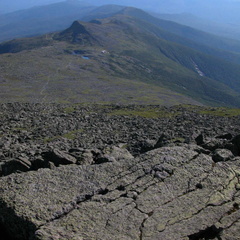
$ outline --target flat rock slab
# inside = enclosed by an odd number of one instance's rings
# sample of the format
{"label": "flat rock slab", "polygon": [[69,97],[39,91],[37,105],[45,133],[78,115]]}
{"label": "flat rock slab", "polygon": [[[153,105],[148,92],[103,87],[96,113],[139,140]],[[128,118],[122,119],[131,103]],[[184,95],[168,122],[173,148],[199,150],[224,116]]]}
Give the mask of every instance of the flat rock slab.
{"label": "flat rock slab", "polygon": [[43,169],[22,174],[12,174],[0,179],[0,222],[9,230],[9,234],[15,239],[61,240],[65,239],[74,240],[119,240],[146,240],[213,239],[239,239],[240,213],[239,207],[240,201],[239,183],[240,179],[240,159],[236,158],[226,162],[214,162],[211,157],[201,152],[201,148],[195,145],[184,145],[180,146],[166,147],[153,150],[133,159],[126,159],[95,165],[78,166],[74,165],[63,166],[53,169]]}

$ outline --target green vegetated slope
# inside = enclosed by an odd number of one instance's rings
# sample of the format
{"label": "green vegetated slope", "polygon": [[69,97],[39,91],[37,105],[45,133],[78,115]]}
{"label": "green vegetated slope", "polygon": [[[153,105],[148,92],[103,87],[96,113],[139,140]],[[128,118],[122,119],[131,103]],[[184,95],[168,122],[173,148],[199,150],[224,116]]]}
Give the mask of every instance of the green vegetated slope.
{"label": "green vegetated slope", "polygon": [[[148,27],[150,31],[150,29],[154,27],[155,34],[164,39],[168,41],[176,42],[185,46],[193,48],[201,51],[218,57],[227,60],[235,62],[240,63],[240,41],[217,36],[212,34],[179,24],[175,22],[157,18],[140,9],[135,8],[131,7],[124,7],[113,5],[106,5],[101,7],[100,7],[93,10],[88,14],[83,17],[82,20],[89,21],[98,18],[103,18],[113,16],[119,14],[133,17],[138,19],[140,25],[149,23]],[[156,27],[161,28],[156,31]]]}
{"label": "green vegetated slope", "polygon": [[175,22],[157,18],[139,9],[130,7],[127,7],[120,11],[121,15],[122,14],[134,17],[143,20],[168,31],[177,35],[193,41],[207,46],[225,50],[229,51],[233,51],[240,52],[240,41],[226,38],[210,34],[206,32],[195,29],[194,28],[179,24]]}
{"label": "green vegetated slope", "polygon": [[[153,30],[162,31],[152,24],[152,29],[146,28],[151,24],[136,18],[120,14],[110,18],[95,21],[88,23],[75,21],[71,27],[59,33],[55,33],[36,38],[16,40],[11,42],[7,42],[0,45],[0,52],[6,52],[0,56],[0,81],[3,88],[1,92],[1,99],[6,100],[30,101],[75,102],[102,102],[139,103],[169,104],[186,103],[198,103],[227,106],[240,106],[239,89],[237,82],[240,76],[238,65],[231,64],[187,47],[160,38]],[[217,73],[223,69],[227,73],[223,76]]]}
{"label": "green vegetated slope", "polygon": [[240,55],[235,53],[240,53],[240,41],[223,38],[179,24],[154,17],[151,15],[139,9],[115,5],[105,5],[100,7],[96,7],[77,1],[66,1],[64,2],[37,7],[0,16],[0,29],[1,33],[0,37],[0,41],[9,40],[19,37],[33,36],[53,31],[58,31],[67,27],[75,20],[89,21],[95,19],[100,19],[113,16],[119,14],[130,16],[143,20],[166,31],[165,33],[161,32],[160,37],[170,41],[176,42],[211,54],[221,58],[240,63]]}
{"label": "green vegetated slope", "polygon": [[105,5],[92,9],[89,13],[84,15],[81,19],[82,21],[86,21],[87,22],[96,19],[102,19],[114,16],[114,15],[118,14],[123,11],[126,7],[126,6],[117,5],[111,4],[107,5]]}
{"label": "green vegetated slope", "polygon": [[125,7],[121,12],[121,14],[134,17],[143,28],[147,29],[155,34],[159,37],[168,41],[174,42],[183,45],[213,56],[236,63],[240,64],[240,41],[220,37],[182,25],[177,23],[156,18],[145,12],[139,9],[129,7]]}

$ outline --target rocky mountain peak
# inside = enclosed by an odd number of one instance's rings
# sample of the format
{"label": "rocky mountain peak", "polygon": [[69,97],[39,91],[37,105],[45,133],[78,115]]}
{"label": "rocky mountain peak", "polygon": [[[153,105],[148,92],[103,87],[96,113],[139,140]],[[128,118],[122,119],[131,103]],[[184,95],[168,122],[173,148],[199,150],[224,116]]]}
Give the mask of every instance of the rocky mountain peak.
{"label": "rocky mountain peak", "polygon": [[71,42],[78,43],[87,44],[92,43],[93,39],[93,38],[84,25],[79,21],[74,21],[70,27],[56,35],[55,34],[55,39],[58,40]]}

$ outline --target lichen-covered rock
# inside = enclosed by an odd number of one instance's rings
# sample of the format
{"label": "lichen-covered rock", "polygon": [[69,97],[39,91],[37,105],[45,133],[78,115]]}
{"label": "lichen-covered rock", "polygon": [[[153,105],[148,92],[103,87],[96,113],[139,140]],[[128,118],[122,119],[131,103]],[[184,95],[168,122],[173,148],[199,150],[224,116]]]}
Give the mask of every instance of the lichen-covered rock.
{"label": "lichen-covered rock", "polygon": [[[192,240],[209,239],[235,240],[240,238],[238,231],[240,222],[240,143],[239,139],[240,117],[215,116],[205,113],[206,107],[178,106],[167,108],[158,106],[82,105],[11,103],[13,104],[0,104],[0,173],[8,176],[0,177],[0,222],[1,240],[18,239],[25,240],[64,240],[127,239],[132,240],[163,239]],[[6,166],[14,166],[11,171],[6,171]],[[8,236],[3,236],[6,228]],[[147,117],[142,117],[147,112]],[[17,165],[11,165],[17,161]]]}
{"label": "lichen-covered rock", "polygon": [[142,239],[148,240],[169,239],[197,239],[196,236],[212,235],[216,228],[215,238],[227,239],[232,235],[238,224],[240,212],[239,208],[240,200],[239,192],[236,187],[240,179],[240,161],[237,157],[232,161],[214,163],[211,156],[201,153],[198,146],[184,144],[181,146],[163,147],[148,152],[130,160],[126,158],[120,158],[116,161],[108,162],[98,165],[74,165],[62,166],[53,170],[41,169],[36,172],[31,172],[23,174],[14,174],[0,179],[0,209],[1,221],[16,239],[54,239],[58,240],[69,239],[85,240],[102,239],[107,240],[114,239],[125,240]]}
{"label": "lichen-covered rock", "polygon": [[96,154],[95,155],[94,163],[96,164],[100,164],[106,162],[113,162],[118,161],[123,159],[127,159],[130,160],[134,158],[129,152],[126,148],[125,149],[123,144],[123,147],[110,146],[105,148],[101,151],[100,151]]}

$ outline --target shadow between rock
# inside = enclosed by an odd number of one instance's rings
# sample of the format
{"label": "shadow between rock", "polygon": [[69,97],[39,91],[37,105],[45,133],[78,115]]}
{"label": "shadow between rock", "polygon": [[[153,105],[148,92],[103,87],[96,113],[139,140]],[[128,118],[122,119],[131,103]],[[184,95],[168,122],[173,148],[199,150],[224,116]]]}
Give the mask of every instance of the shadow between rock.
{"label": "shadow between rock", "polygon": [[12,208],[8,207],[6,203],[0,200],[0,224],[1,240],[33,240],[35,239],[34,234],[35,233],[37,229],[35,225],[31,222],[26,219],[24,219],[21,217],[17,216],[15,212]]}

